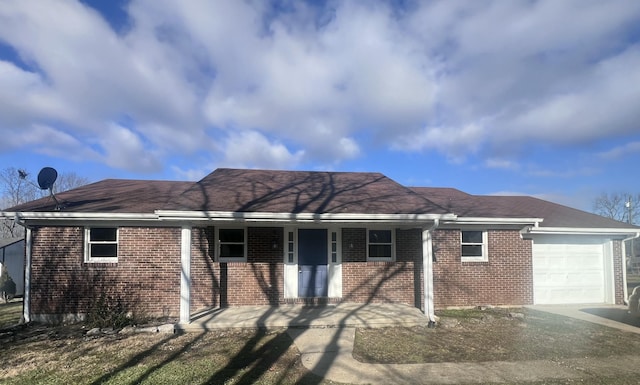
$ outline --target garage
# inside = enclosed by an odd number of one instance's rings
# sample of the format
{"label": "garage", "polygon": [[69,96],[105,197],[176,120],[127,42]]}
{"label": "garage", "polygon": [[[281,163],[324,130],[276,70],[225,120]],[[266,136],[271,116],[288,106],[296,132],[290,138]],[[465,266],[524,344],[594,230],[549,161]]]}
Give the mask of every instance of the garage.
{"label": "garage", "polygon": [[593,236],[563,235],[538,235],[533,238],[533,270],[534,304],[576,304],[599,303],[613,303],[613,288],[612,277],[613,271],[611,259],[611,243],[607,238]]}

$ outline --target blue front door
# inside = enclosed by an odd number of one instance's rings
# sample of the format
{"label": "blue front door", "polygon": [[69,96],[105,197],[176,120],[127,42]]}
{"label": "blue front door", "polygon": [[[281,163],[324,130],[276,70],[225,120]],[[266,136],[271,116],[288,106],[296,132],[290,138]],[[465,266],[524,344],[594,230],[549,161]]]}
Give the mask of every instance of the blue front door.
{"label": "blue front door", "polygon": [[302,298],[307,297],[328,297],[328,291],[327,265],[328,261],[328,241],[326,229],[300,229],[298,232],[298,252],[299,282],[298,296]]}

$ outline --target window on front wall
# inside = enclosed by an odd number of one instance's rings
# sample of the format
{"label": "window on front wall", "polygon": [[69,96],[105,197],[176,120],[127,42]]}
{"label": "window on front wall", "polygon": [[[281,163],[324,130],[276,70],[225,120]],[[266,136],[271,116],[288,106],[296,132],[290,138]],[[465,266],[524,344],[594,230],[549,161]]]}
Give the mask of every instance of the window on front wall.
{"label": "window on front wall", "polygon": [[367,256],[369,260],[376,261],[376,260],[383,261],[388,261],[392,260],[394,255],[393,240],[393,234],[392,230],[386,229],[370,229],[367,234],[368,254]]}
{"label": "window on front wall", "polygon": [[114,227],[94,227],[85,229],[85,237],[86,241],[85,248],[85,262],[101,262],[110,263],[117,262],[118,252],[118,228]]}
{"label": "window on front wall", "polygon": [[218,247],[218,256],[220,262],[246,261],[246,230],[243,228],[236,228],[226,229],[222,228],[217,230]]}
{"label": "window on front wall", "polygon": [[487,261],[488,259],[487,251],[486,232],[485,231],[471,230],[461,231],[461,261],[466,262]]}

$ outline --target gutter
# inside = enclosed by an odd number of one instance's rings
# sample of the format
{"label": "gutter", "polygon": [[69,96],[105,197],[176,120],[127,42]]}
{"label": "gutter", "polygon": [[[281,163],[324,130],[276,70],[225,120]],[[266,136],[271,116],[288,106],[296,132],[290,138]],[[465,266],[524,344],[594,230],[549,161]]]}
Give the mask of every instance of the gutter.
{"label": "gutter", "polygon": [[505,224],[520,225],[533,224],[535,228],[539,226],[537,225],[545,219],[542,218],[507,218],[503,217],[497,218],[475,217],[458,217],[449,224],[464,225],[486,225]]}
{"label": "gutter", "polygon": [[0,217],[13,218],[17,220],[39,220],[113,220],[157,220],[158,218],[157,214],[141,213],[117,213],[67,212],[0,212]]}
{"label": "gutter", "polygon": [[378,223],[398,223],[417,222],[441,220],[454,220],[458,217],[452,214],[376,214],[354,213],[297,213],[251,212],[207,211],[188,211],[156,210],[155,214],[159,220],[200,221],[214,221],[253,222],[276,222],[280,223],[307,222],[314,223],[326,222],[359,223],[364,221]]}
{"label": "gutter", "polygon": [[634,235],[629,237],[622,240],[622,262],[623,284],[623,299],[628,306],[628,293],[627,282],[626,249],[626,242],[635,239],[640,238],[640,232],[636,232]]}
{"label": "gutter", "polygon": [[520,231],[522,235],[550,234],[573,235],[596,235],[619,236],[623,236],[633,234],[637,234],[637,230],[628,229],[604,228],[582,228],[560,227],[526,227]]}

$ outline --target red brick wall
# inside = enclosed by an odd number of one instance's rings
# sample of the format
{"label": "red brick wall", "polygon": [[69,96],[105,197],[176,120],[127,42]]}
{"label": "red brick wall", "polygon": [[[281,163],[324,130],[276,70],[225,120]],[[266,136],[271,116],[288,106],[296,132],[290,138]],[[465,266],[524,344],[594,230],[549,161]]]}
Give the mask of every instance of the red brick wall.
{"label": "red brick wall", "polygon": [[624,269],[622,258],[622,240],[613,240],[613,258],[614,276],[615,298],[615,304],[624,304],[625,299],[624,294],[623,267]]}
{"label": "red brick wall", "polygon": [[456,306],[499,305],[518,305],[531,304],[533,300],[532,255],[532,241],[521,239],[517,230],[488,230],[488,262],[461,262],[461,249],[460,230],[439,229],[434,232],[433,239],[436,260],[433,264],[434,278],[434,304],[436,308]]}
{"label": "red brick wall", "polygon": [[88,312],[92,305],[102,294],[120,299],[132,312],[150,316],[177,316],[179,312],[180,266],[180,228],[153,228],[121,227],[119,231],[118,263],[84,263],[84,229],[80,227],[41,227],[32,231],[31,306],[32,315],[49,314],[83,314]]}
{"label": "red brick wall", "polygon": [[396,262],[366,262],[366,229],[354,228],[344,228],[342,232],[343,263],[342,267],[343,279],[343,301],[366,303],[384,302],[403,303],[421,308],[422,290],[422,250],[421,231],[417,229],[396,231]]}
{"label": "red brick wall", "polygon": [[283,275],[283,229],[270,227],[250,227],[247,231],[248,253],[246,262],[219,263],[214,260],[215,255],[213,242],[214,234],[214,227],[194,228],[192,234],[192,250],[191,273],[192,282],[191,297],[191,311],[196,312],[203,309],[221,306],[262,305],[277,305],[284,302]]}
{"label": "red brick wall", "polygon": [[342,231],[342,258],[343,266],[351,262],[366,262],[366,229],[362,228],[344,228]]}
{"label": "red brick wall", "polygon": [[192,232],[191,257],[191,307],[190,311],[193,312],[207,308],[213,308],[220,306],[220,284],[219,265],[214,260],[215,256],[214,237],[213,227],[199,228],[193,227]]}
{"label": "red brick wall", "polygon": [[[32,285],[32,314],[86,313],[99,293],[121,296],[134,308],[149,314],[175,316],[179,315],[180,287],[180,228],[154,228],[120,227],[119,259],[117,264],[84,263],[83,227],[45,227],[33,230]],[[435,307],[489,304],[527,304],[532,302],[531,241],[520,239],[518,231],[489,231],[489,261],[485,263],[460,263],[460,230],[437,230],[433,237],[437,260],[434,264]],[[283,228],[254,227],[248,228],[248,262],[220,263],[214,261],[214,227],[193,228],[191,250],[191,312],[219,306],[233,306],[257,304],[274,305],[285,303],[283,296]],[[343,300],[357,302],[396,302],[421,307],[423,299],[421,230],[396,230],[396,262],[366,262],[366,230],[362,228],[343,228],[342,234],[343,266]],[[621,268],[616,268],[616,287],[621,299]],[[622,264],[618,251],[615,263]],[[619,241],[614,246],[620,249]]]}

